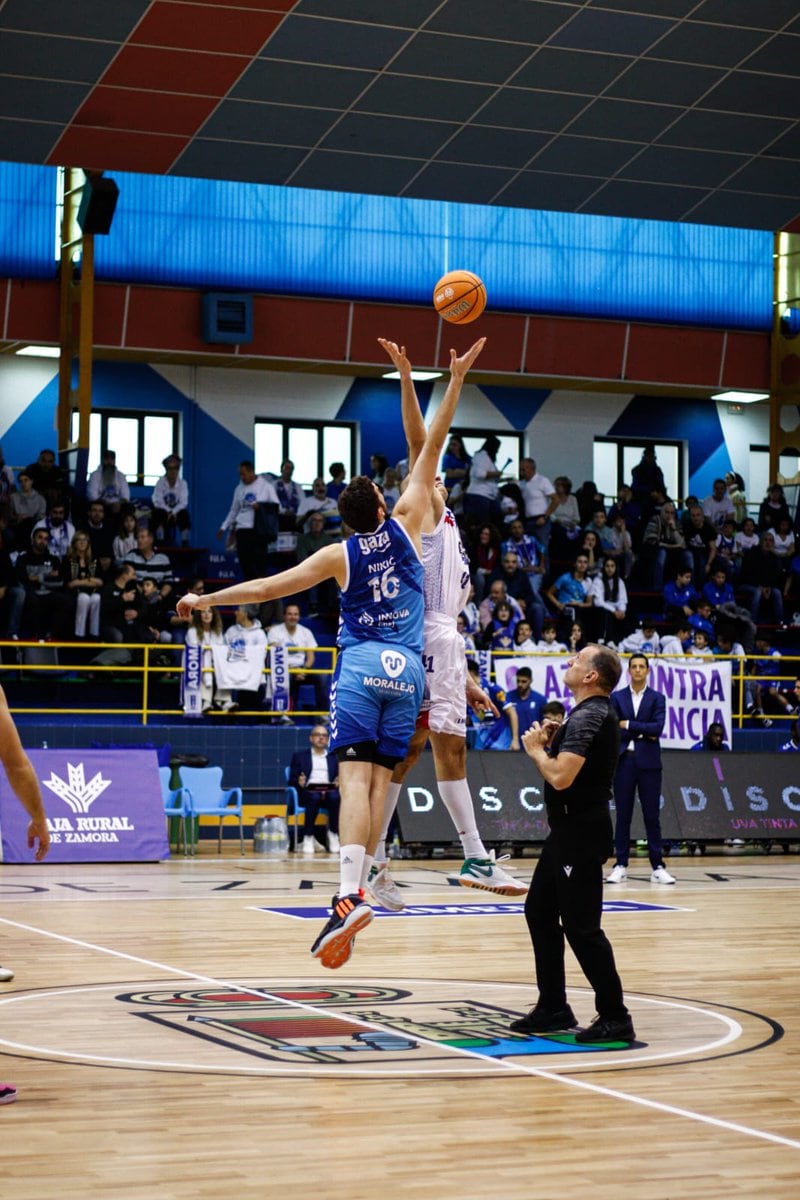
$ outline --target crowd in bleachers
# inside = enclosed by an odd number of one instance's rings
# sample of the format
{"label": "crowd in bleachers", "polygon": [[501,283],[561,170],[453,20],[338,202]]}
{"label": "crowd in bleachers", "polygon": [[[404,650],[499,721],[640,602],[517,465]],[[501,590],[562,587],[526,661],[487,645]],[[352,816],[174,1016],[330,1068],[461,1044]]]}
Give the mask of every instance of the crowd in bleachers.
{"label": "crowd in bleachers", "polygon": [[[773,483],[758,506],[748,505],[741,476],[733,472],[715,481],[708,497],[670,498],[653,449],[647,449],[611,504],[589,480],[576,489],[566,475],[545,476],[532,458],[524,458],[514,479],[496,462],[500,441],[491,434],[471,458],[458,435],[451,438],[441,466],[469,563],[472,591],[459,622],[468,653],[484,649],[518,654],[570,651],[593,639],[625,651],[706,656],[713,654],[756,655],[762,665],[777,658],[775,631],[796,627],[800,641],[800,554],[795,542],[800,526],[780,483]],[[188,637],[226,636],[225,630],[195,628],[176,616],[177,599],[186,591],[214,587],[214,581],[175,570],[176,550],[190,546],[191,502],[177,454],[163,459],[164,472],[147,500],[132,501],[128,483],[108,449],[88,480],[85,496],[74,492],[52,449],[45,449],[26,468],[13,471],[0,460],[0,640],[111,642],[121,646],[98,653],[101,664],[130,661],[130,644],[181,643]],[[329,480],[318,478],[306,489],[294,480],[294,464],[286,459],[277,475],[257,474],[252,462],[244,461],[218,534],[237,555],[244,579],[283,570],[343,536],[337,501],[347,478],[343,463],[331,464]],[[301,619],[316,622],[332,644],[339,604],[333,580],[295,598]],[[404,466],[375,453],[370,466],[390,505],[398,498]],[[746,705],[756,711],[782,704],[762,681],[770,672],[758,670],[760,680],[747,690]],[[283,624],[284,606],[277,602],[249,615],[265,631]],[[234,707],[230,696],[216,697],[212,689],[205,706]],[[222,614],[231,629],[243,614]],[[318,677],[313,678],[319,706],[323,707]]]}

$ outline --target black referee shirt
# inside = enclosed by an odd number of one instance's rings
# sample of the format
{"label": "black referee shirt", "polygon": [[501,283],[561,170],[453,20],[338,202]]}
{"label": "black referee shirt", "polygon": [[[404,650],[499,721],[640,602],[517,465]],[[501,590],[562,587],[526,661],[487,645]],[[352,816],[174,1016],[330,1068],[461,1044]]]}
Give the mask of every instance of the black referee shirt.
{"label": "black referee shirt", "polygon": [[613,851],[613,830],[609,809],[619,752],[619,722],[607,696],[591,696],[576,706],[555,734],[550,751],[552,758],[561,752],[574,753],[585,760],[571,785],[559,791],[546,781],[544,795],[551,832],[549,842],[561,862],[570,863],[592,859],[606,860]]}

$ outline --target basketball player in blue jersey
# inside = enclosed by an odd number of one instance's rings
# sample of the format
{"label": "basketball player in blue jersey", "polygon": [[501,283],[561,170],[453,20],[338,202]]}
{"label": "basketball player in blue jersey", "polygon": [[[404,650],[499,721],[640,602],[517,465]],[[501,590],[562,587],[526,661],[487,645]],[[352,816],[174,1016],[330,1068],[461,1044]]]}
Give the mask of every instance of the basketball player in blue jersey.
{"label": "basketball player in blue jersey", "polygon": [[345,542],[324,547],[296,566],[268,578],[246,581],[205,596],[189,593],[178,602],[178,614],[187,619],[194,608],[255,603],[300,592],[333,577],[341,588],[340,651],[331,691],[331,748],[339,759],[340,805],[340,888],[332,903],[332,914],[310,951],[327,968],[338,968],[350,958],[355,935],[374,919],[362,892],[371,861],[365,847],[376,842],[382,828],[386,793],[394,767],[405,758],[423,695],[423,580],[421,531],[436,476],[437,466],[466,374],[486,342],[482,337],[460,358],[451,349],[450,382],[409,477],[408,485],[388,518],[382,493],[365,475],[354,478],[337,501],[343,522],[355,532]]}
{"label": "basketball player in blue jersey", "polygon": [[[399,912],[404,906],[402,895],[389,870],[384,842],[404,780],[430,739],[438,790],[462,843],[464,861],[456,880],[462,885],[508,895],[524,895],[529,888],[504,871],[485,847],[479,833],[466,771],[466,695],[473,707],[494,708],[488,696],[468,678],[464,645],[456,623],[470,591],[469,561],[463,549],[457,524],[446,504],[447,492],[439,476],[429,495],[421,536],[424,573],[424,639],[425,695],[406,759],[395,768],[387,791],[383,823],[377,844],[367,846],[374,860],[367,878],[367,889],[382,906]],[[409,465],[412,470],[427,440],[425,427],[407,356],[392,343],[381,341],[400,376],[403,425],[409,449]]]}

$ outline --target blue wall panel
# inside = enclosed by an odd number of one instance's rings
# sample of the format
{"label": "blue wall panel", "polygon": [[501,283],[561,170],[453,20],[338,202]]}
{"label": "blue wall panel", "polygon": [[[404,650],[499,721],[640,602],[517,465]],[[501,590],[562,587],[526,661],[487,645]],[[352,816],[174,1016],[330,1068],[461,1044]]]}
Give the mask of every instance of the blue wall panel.
{"label": "blue wall panel", "polygon": [[55,223],[56,169],[22,164],[0,163],[0,274],[15,277],[38,278],[52,278],[54,271],[55,251],[54,247]]}

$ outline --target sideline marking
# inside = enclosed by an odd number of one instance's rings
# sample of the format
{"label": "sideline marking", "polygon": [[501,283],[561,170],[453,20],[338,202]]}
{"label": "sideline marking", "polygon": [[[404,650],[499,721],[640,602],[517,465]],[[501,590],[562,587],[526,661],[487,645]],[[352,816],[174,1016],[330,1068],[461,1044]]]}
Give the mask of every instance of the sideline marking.
{"label": "sideline marking", "polygon": [[[646,1108],[676,1116],[724,1130],[800,1150],[800,1141],[662,1102],[630,1094],[568,1075],[505,1060],[490,1059],[489,1063],[500,1065],[506,1070],[551,1081],[608,1098],[619,1100]],[[87,949],[217,987],[221,986],[245,994],[260,996],[282,1004],[318,1015],[320,1010],[312,1005],[278,996],[263,989],[249,988],[223,980],[178,968],[68,936],[0,917],[0,924],[82,948]],[[423,1037],[416,1037],[418,1041],[445,1052],[486,1064],[487,1058],[466,1048],[438,1043]],[[362,1022],[382,1033],[394,1036],[397,1031],[376,1022]],[[352,1022],[352,1017],[329,1010],[325,1014],[346,1023]]]}

